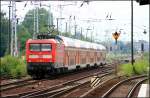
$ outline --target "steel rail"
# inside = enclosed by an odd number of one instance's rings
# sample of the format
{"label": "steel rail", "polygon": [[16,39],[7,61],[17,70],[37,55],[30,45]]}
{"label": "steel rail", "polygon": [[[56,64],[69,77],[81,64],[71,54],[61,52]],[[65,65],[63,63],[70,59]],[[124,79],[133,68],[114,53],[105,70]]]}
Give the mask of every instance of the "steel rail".
{"label": "steel rail", "polygon": [[17,84],[22,82],[31,80],[31,78],[27,78],[27,79],[15,81],[16,82],[11,82],[3,84],[0,85],[0,87],[3,87],[11,85]]}
{"label": "steel rail", "polygon": [[147,80],[148,80],[148,78],[144,78],[146,79],[143,79],[135,84],[128,94],[127,93],[127,97],[125,98],[131,98],[133,95],[137,87],[142,83]]}
{"label": "steel rail", "polygon": [[68,92],[77,88],[90,82],[91,81],[86,81],[86,82],[79,84],[73,87],[63,91],[57,93],[48,97],[49,98],[55,98],[60,96]]}
{"label": "steel rail", "polygon": [[131,80],[140,78],[147,77],[147,75],[142,75],[138,76],[135,76],[124,80],[119,82],[108,90],[107,92],[102,95],[102,98],[106,98],[119,86],[123,83],[124,83]]}
{"label": "steel rail", "polygon": [[40,80],[29,80],[27,81],[22,81],[18,83],[19,82],[13,83],[11,84],[6,86],[5,88],[5,86],[1,87],[0,91],[2,92],[5,91],[17,88],[22,87],[28,85],[29,85],[40,82],[42,80],[38,81]]}

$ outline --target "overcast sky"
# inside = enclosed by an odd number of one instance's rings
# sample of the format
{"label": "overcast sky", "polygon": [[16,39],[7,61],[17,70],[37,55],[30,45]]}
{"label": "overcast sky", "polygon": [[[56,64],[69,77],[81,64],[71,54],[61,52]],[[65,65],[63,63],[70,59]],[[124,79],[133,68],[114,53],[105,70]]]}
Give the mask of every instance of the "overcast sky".
{"label": "overcast sky", "polygon": [[[50,1],[48,2],[42,2],[42,4],[51,5],[51,11],[53,12],[54,16],[54,23],[56,26],[56,18],[61,17],[65,18],[66,19],[61,21],[62,25],[59,29],[63,31],[64,33],[65,29],[65,22],[68,22],[69,17],[72,16],[71,26],[72,28],[72,35],[74,32],[74,23],[76,22],[77,26],[77,31],[81,31],[80,30],[82,26],[83,32],[83,34],[86,34],[87,30],[86,29],[88,28],[93,29],[88,31],[88,36],[90,36],[92,31],[94,38],[101,41],[107,39],[113,40],[112,35],[115,31],[119,31],[121,28],[121,34],[119,38],[119,40],[128,41],[130,41],[130,35],[131,27],[130,29],[131,23],[131,2],[127,1],[93,1],[88,4],[85,3],[82,7],[79,6],[83,3],[81,1],[75,2],[66,2]],[[134,38],[135,40],[139,40],[143,39],[148,41],[149,37],[148,33],[147,34],[143,34],[144,28],[148,32],[149,24],[149,6],[147,5],[141,6],[140,7],[138,3],[134,2]],[[21,19],[19,20],[22,21],[27,11],[33,9],[33,5],[29,0],[28,4],[25,0],[25,2],[21,2],[17,3],[16,8],[17,6],[17,17]],[[8,2],[3,2],[2,0],[2,4],[1,9],[6,12],[8,17],[8,5],[4,5],[10,3]],[[111,18],[116,20],[106,20],[107,15],[111,15]],[[82,21],[89,19],[94,19],[92,20],[96,22],[88,21]],[[61,14],[60,11],[60,4],[64,5],[66,6],[62,6],[61,10]],[[76,17],[76,21],[73,19],[74,15]],[[27,7],[24,7],[25,3],[27,3]],[[48,7],[41,6],[47,9],[48,11]],[[97,21],[94,20],[98,19],[97,20]],[[67,5],[70,4],[72,5]]]}

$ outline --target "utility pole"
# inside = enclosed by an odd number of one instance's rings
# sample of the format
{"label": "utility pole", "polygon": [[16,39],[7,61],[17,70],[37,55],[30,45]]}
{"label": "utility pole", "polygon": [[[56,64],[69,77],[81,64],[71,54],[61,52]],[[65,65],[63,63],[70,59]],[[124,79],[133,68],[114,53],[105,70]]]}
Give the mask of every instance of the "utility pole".
{"label": "utility pole", "polygon": [[38,14],[38,10],[39,8],[37,6],[36,11],[37,11],[36,16],[36,22],[37,20],[36,29],[37,29],[36,32],[38,35],[39,31],[39,21]]}
{"label": "utility pole", "polygon": [[[133,0],[131,0],[131,64],[134,65],[134,57],[133,44]],[[134,68],[134,67],[133,66],[133,68]]]}
{"label": "utility pole", "polygon": [[77,38],[77,33],[76,35],[77,31],[76,33],[77,25],[75,23],[75,29],[74,27],[75,32],[74,30],[75,34],[75,38]]}
{"label": "utility pole", "polygon": [[58,25],[58,18],[56,18],[57,24],[57,30],[59,36]]}
{"label": "utility pole", "polygon": [[35,2],[34,4],[34,30],[33,35],[33,39],[35,39],[36,29],[35,24],[36,26],[36,20],[35,13],[36,15],[35,11],[36,13]]}
{"label": "utility pole", "polygon": [[71,33],[71,15],[69,18],[69,33]]}
{"label": "utility pole", "polygon": [[16,2],[14,1],[12,1],[11,5],[12,3],[12,10],[11,8],[12,15],[11,28],[11,55],[14,56],[18,56],[18,45],[17,41],[18,37],[17,39],[16,25],[16,20],[17,22],[16,15]]}
{"label": "utility pole", "polygon": [[87,39],[88,27],[87,29],[86,36],[86,41]]}
{"label": "utility pole", "polygon": [[8,7],[9,7],[9,22],[8,35],[8,54],[11,54],[11,18],[10,20],[11,16],[11,0],[10,3]]}
{"label": "utility pole", "polygon": [[81,28],[81,32],[80,30],[81,34],[81,41],[83,36],[82,33],[82,26]]}
{"label": "utility pole", "polygon": [[92,41],[93,38],[93,32],[91,32],[91,43],[93,40]]}
{"label": "utility pole", "polygon": [[[63,4],[65,5],[61,4],[61,1],[60,4],[58,5],[59,9],[59,13],[60,11],[59,16],[59,18],[62,18],[62,13],[64,5],[65,6],[74,5],[76,4]],[[62,20],[59,21],[60,27],[59,25],[60,32],[62,29]],[[69,24],[70,26],[70,23]]]}
{"label": "utility pole", "polygon": [[[37,6],[38,6],[38,4],[36,4],[36,1],[34,1],[34,33],[33,33],[33,39],[35,39],[36,34],[39,33],[38,7]],[[37,5],[37,6],[36,5]]]}
{"label": "utility pole", "polygon": [[50,32],[50,26],[52,26],[53,25],[51,19],[52,19],[51,14],[51,6],[49,4],[48,8],[49,6],[49,10],[48,21],[48,29]]}
{"label": "utility pole", "polygon": [[87,27],[86,38],[87,41],[87,34],[89,30],[92,30],[88,28]]}
{"label": "utility pole", "polygon": [[55,29],[52,27],[54,27],[52,19],[51,9],[51,5],[49,4],[50,5],[46,5],[42,4],[44,5],[40,4],[40,6],[45,6],[49,8],[48,14],[48,18],[46,19],[48,19],[47,24],[49,33],[51,30],[51,29]]}
{"label": "utility pole", "polygon": [[93,38],[94,26],[93,27],[93,31],[92,29],[93,32],[91,32],[91,42],[93,42],[93,39],[95,38]]}
{"label": "utility pole", "polygon": [[68,29],[67,26],[67,21],[66,23],[65,32],[66,34],[68,30],[66,29]]}
{"label": "utility pole", "polygon": [[76,17],[74,15],[74,29],[75,39],[76,37],[76,31],[77,27],[76,22]]}
{"label": "utility pole", "polygon": [[60,35],[59,30],[59,20],[64,19],[66,18],[56,18],[57,25],[57,29],[58,35]]}

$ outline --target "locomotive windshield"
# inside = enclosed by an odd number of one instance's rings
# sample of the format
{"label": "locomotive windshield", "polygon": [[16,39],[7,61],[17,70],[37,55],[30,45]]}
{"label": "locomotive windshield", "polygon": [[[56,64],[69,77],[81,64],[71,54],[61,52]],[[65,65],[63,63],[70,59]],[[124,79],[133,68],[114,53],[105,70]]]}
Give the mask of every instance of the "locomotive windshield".
{"label": "locomotive windshield", "polygon": [[40,44],[30,44],[30,51],[40,51]]}
{"label": "locomotive windshield", "polygon": [[41,51],[51,51],[51,45],[49,44],[41,44]]}
{"label": "locomotive windshield", "polygon": [[30,51],[51,51],[51,44],[30,44]]}

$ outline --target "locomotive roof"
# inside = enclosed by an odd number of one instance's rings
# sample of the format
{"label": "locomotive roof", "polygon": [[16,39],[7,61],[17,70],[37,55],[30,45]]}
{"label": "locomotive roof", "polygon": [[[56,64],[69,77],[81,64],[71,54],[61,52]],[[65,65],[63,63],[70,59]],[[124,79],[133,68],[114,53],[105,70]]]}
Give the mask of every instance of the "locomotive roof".
{"label": "locomotive roof", "polygon": [[44,39],[43,38],[41,42],[41,39],[37,39],[33,40],[32,39],[28,40],[28,42],[33,43],[40,43],[38,42],[43,43],[47,42],[47,40],[54,42],[52,43],[62,42],[63,41],[65,45],[65,46],[72,47],[85,48],[90,49],[105,50],[107,49],[103,46],[104,45],[89,42],[83,41],[80,40],[67,37],[55,35],[56,36],[49,36],[48,38]]}
{"label": "locomotive roof", "polygon": [[[51,41],[51,42],[55,43],[57,42],[53,39],[42,39],[42,42],[41,39],[30,39],[26,41],[28,42],[26,43],[47,43],[47,42]],[[49,41],[48,41],[48,40],[49,40]]]}
{"label": "locomotive roof", "polygon": [[89,42],[79,40],[66,37],[63,36],[59,36],[63,39],[65,46],[75,47],[86,48],[96,49],[101,50],[106,50],[106,49],[103,45]]}

